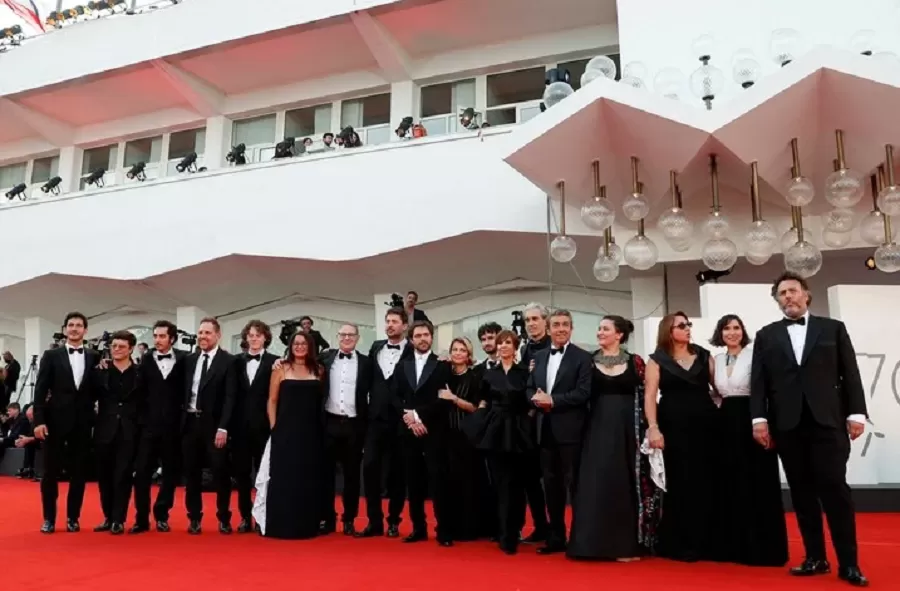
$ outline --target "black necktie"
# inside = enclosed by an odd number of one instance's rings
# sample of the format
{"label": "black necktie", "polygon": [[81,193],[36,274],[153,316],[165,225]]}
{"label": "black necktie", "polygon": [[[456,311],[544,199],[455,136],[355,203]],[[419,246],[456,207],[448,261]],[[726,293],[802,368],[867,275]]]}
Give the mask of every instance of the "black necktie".
{"label": "black necktie", "polygon": [[247,354],[247,359],[248,361],[252,360],[259,361],[261,360],[261,354],[251,355],[253,354]]}
{"label": "black necktie", "polygon": [[551,348],[550,350],[550,354],[553,355],[564,352],[564,348],[557,349],[555,348]]}
{"label": "black necktie", "polygon": [[488,360],[487,359],[486,364],[487,369],[492,369],[495,367],[496,367],[497,362],[495,361]]}
{"label": "black necktie", "polygon": [[339,359],[348,359],[348,360],[352,358],[352,353],[339,353]]}
{"label": "black necktie", "polygon": [[167,353],[169,354],[158,354],[157,357],[158,360],[171,359],[172,357],[172,353]]}
{"label": "black necktie", "polygon": [[83,348],[69,348],[68,350],[70,355],[75,353],[79,354],[83,354]]}
{"label": "black necktie", "polygon": [[396,345],[388,344],[386,345],[388,349],[398,350],[400,349],[400,345]]}
{"label": "black necktie", "polygon": [[[206,376],[208,372],[209,360],[209,354],[204,352],[203,357],[203,361],[201,369],[200,378],[200,387],[204,383]],[[198,388],[198,396],[199,394],[199,386]]]}
{"label": "black necktie", "polygon": [[796,325],[803,326],[806,324],[806,320],[805,316],[796,319],[784,318],[783,321],[788,326],[792,325]]}

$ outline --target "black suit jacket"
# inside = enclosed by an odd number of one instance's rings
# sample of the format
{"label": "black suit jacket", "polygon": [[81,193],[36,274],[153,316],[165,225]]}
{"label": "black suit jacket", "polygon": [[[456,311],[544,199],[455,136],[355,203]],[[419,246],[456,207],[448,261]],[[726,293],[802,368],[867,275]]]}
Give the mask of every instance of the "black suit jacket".
{"label": "black suit jacket", "polygon": [[538,421],[537,434],[539,442],[545,435],[545,430],[549,428],[555,441],[560,444],[576,444],[581,441],[588,411],[588,404],[591,394],[591,375],[593,364],[591,354],[571,343],[565,349],[553,385],[547,385],[547,371],[551,348],[536,351],[533,356],[534,368],[530,377],[526,394],[530,401],[538,389],[551,394],[553,401],[553,405],[549,412],[543,412]]}
{"label": "black suit jacket", "polygon": [[[356,417],[359,419],[358,426],[363,427],[368,419],[369,394],[373,369],[371,361],[369,357],[356,351],[357,363],[357,370],[355,396]],[[321,356],[320,361],[326,370],[326,374],[330,373],[333,364],[339,353],[339,350],[330,350]],[[327,405],[327,400],[328,392],[325,393]],[[326,383],[333,383],[330,379]]]}
{"label": "black suit jacket", "polygon": [[94,440],[99,444],[112,444],[120,428],[126,441],[136,441],[140,433],[140,419],[146,410],[146,390],[141,382],[139,366],[135,363],[128,371],[133,372],[129,389],[119,392],[110,388],[110,375],[114,371],[111,361],[107,369],[91,368],[90,377],[97,400],[97,415],[94,430]]}
{"label": "black suit jacket", "polygon": [[237,380],[235,408],[231,420],[233,429],[246,429],[268,431],[270,425],[267,412],[270,385],[273,365],[279,357],[268,352],[264,352],[261,356],[259,365],[251,383],[247,374],[248,354],[244,353],[235,356],[234,365],[235,380]]}
{"label": "black suit jacket", "polygon": [[799,425],[805,399],[814,420],[820,425],[844,431],[847,417],[852,414],[867,415],[866,400],[853,346],[843,323],[833,319],[809,315],[805,344],[800,364],[796,359],[786,324],[780,321],[770,324],[758,331],[754,346],[751,376],[751,413],[753,418],[764,418],[774,423],[774,428],[781,431],[790,431]]}
{"label": "black suit jacket", "polygon": [[81,383],[77,388],[73,376],[67,346],[45,351],[41,359],[35,383],[33,409],[35,426],[46,425],[51,435],[55,431],[61,436],[77,426],[89,426],[93,424],[95,395],[91,390],[90,372],[100,361],[99,353],[85,347],[83,351],[85,368]]}
{"label": "black suit jacket", "polygon": [[[406,410],[414,410],[431,435],[444,432],[449,425],[449,415],[454,403],[438,398],[438,392],[449,384],[452,369],[448,362],[440,361],[435,353],[430,353],[418,381],[416,377],[416,362],[414,354],[406,356],[400,361],[395,369],[393,386],[394,394],[394,403],[399,416]],[[401,428],[406,429],[405,425]]]}
{"label": "black suit jacket", "polygon": [[387,344],[388,340],[378,340],[373,343],[368,356],[371,362],[370,393],[368,409],[368,420],[390,423],[399,419],[393,393],[392,384],[402,361],[412,355],[412,345],[407,341],[405,347],[401,353],[400,359],[391,377],[385,377],[378,361],[379,353]]}
{"label": "black suit jacket", "polygon": [[3,386],[11,394],[17,391],[17,383],[20,376],[21,366],[17,360],[13,359],[6,367],[6,377]]}
{"label": "black suit jacket", "polygon": [[140,419],[145,434],[158,436],[177,433],[181,420],[181,413],[184,403],[183,397],[184,375],[188,353],[180,350],[172,349],[174,364],[168,376],[163,376],[154,357],[155,351],[148,352],[141,358],[139,376],[146,390],[146,408]]}
{"label": "black suit jacket", "polygon": [[[200,420],[209,428],[228,430],[237,398],[237,382],[235,356],[220,348],[210,361],[205,379],[199,385],[197,400],[197,410],[201,412]],[[187,357],[185,365],[183,399],[183,407],[186,412],[190,407],[194,374],[201,360],[202,351],[198,349]]]}
{"label": "black suit jacket", "polygon": [[16,440],[21,436],[31,437],[33,433],[30,422],[29,422],[25,413],[20,413],[16,418],[10,420],[4,425],[2,441],[0,441],[0,447],[6,447],[10,448],[15,446]]}

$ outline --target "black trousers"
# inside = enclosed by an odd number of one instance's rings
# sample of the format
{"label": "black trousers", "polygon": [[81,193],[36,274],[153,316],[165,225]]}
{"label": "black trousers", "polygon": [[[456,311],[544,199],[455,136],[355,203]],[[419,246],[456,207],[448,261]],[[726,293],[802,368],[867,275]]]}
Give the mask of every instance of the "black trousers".
{"label": "black trousers", "polygon": [[162,478],[152,510],[156,522],[167,522],[174,503],[174,494],[181,477],[182,453],[177,427],[173,426],[170,431],[160,434],[144,433],[138,442],[135,463],[134,486],[134,502],[137,524],[148,526],[151,507],[151,492],[152,478],[158,467],[162,467]]}
{"label": "black trousers", "polygon": [[48,437],[43,443],[44,457],[44,472],[40,485],[44,520],[55,522],[57,514],[58,480],[65,465],[69,479],[67,502],[67,518],[73,520],[80,519],[85,487],[85,481],[91,450],[91,424],[82,421],[65,432],[52,425],[48,425]]}
{"label": "black trousers", "polygon": [[540,453],[540,460],[549,517],[549,530],[548,543],[560,543],[565,544],[567,540],[567,532],[565,516],[568,494],[574,498],[575,475],[579,460],[580,450],[580,444],[559,444],[548,438],[542,442]]}
{"label": "black trousers", "polygon": [[202,489],[202,471],[207,465],[211,468],[216,491],[217,519],[221,522],[229,523],[231,518],[230,504],[231,488],[231,481],[228,465],[228,448],[215,448],[215,441],[217,430],[212,422],[204,420],[200,414],[187,413],[182,445],[186,481],[185,501],[189,520],[201,521],[203,514]]}
{"label": "black trousers", "polygon": [[542,474],[540,454],[539,449],[527,453],[527,458],[524,462],[523,474],[525,495],[535,532],[546,533],[549,529],[546,500],[542,480]]}
{"label": "black trousers", "polygon": [[799,425],[792,430],[773,433],[776,449],[782,461],[807,558],[821,560],[826,559],[822,514],[824,510],[839,564],[846,567],[857,566],[857,549],[855,512],[850,490],[846,480],[846,466],[850,452],[850,442],[846,430],[823,426],[815,422],[805,402]]}
{"label": "black trousers", "polygon": [[267,418],[255,424],[251,424],[248,431],[249,443],[249,449],[251,457],[253,475],[259,471],[263,454],[271,433]]}
{"label": "black trousers", "polygon": [[[249,426],[235,429],[229,433],[228,452],[230,459],[231,474],[234,478],[237,490],[238,505],[241,519],[249,522],[252,518],[252,509],[253,503],[251,495],[254,487],[253,476],[253,461],[254,451]],[[230,490],[229,492],[229,505],[230,503]]]}
{"label": "black trousers", "polygon": [[514,547],[518,544],[520,531],[524,523],[525,517],[526,496],[525,485],[530,467],[527,462],[534,456],[524,454],[503,452],[492,452],[488,457],[488,464],[497,500],[498,530],[498,536],[500,543],[507,547]]}
{"label": "black trousers", "polygon": [[324,501],[327,505],[323,508],[322,521],[331,524],[336,522],[337,516],[334,508],[336,469],[339,464],[343,477],[342,502],[344,511],[340,520],[344,523],[351,523],[358,517],[360,493],[360,467],[362,462],[363,440],[364,436],[358,419],[326,413],[325,424],[325,441],[326,463]]}
{"label": "black trousers", "polygon": [[434,514],[437,524],[436,533],[439,540],[451,541],[450,510],[447,500],[449,465],[448,443],[442,435],[431,432],[423,437],[416,437],[410,432],[403,436],[403,444],[406,461],[406,477],[409,511],[414,531],[427,532],[425,504],[430,489]]}
{"label": "black trousers", "polygon": [[134,464],[136,443],[130,438],[123,436],[123,430],[119,429],[111,440],[102,442],[96,441],[95,446],[97,465],[98,486],[100,495],[101,506],[105,520],[114,523],[125,523],[132,489]]}
{"label": "black trousers", "polygon": [[387,476],[388,515],[387,522],[389,526],[399,525],[402,520],[402,513],[406,497],[405,468],[405,460],[403,452],[402,437],[397,422],[384,422],[375,420],[369,423],[365,437],[363,456],[363,474],[368,522],[374,527],[383,527],[384,517],[382,505],[382,478],[386,464]]}

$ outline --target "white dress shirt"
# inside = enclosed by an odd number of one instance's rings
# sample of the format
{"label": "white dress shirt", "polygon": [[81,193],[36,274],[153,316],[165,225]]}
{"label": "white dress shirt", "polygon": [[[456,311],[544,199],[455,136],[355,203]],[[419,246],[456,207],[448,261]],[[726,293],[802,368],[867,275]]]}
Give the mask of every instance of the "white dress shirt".
{"label": "white dress shirt", "polygon": [[[82,343],[79,347],[75,347],[67,343],[66,347],[72,372],[73,378],[76,388],[80,388],[85,372],[85,359],[84,344]],[[80,349],[81,353],[72,353],[76,349]]]}
{"label": "white dress shirt", "polygon": [[385,379],[389,379],[392,375],[395,368],[407,344],[406,338],[397,344],[398,349],[389,348],[387,342],[378,353],[377,361]]}
{"label": "white dress shirt", "polygon": [[[157,351],[153,352],[153,357],[161,374],[163,379],[167,379],[174,367],[175,359],[174,351],[171,349],[165,353]],[[170,356],[161,360],[160,355],[167,355]]]}
{"label": "white dress shirt", "polygon": [[732,373],[728,376],[728,353],[721,353],[715,356],[715,385],[718,392],[723,398],[740,397],[746,397],[750,395],[750,384],[753,352],[751,347],[746,347],[738,353],[731,365]]}
{"label": "white dress shirt", "polygon": [[[803,317],[804,320],[803,324],[793,323],[787,326],[787,330],[795,357],[797,364],[800,365],[803,357],[809,323],[809,312],[807,311]],[[865,425],[866,419],[865,415],[854,414],[848,416],[846,420]],[[753,424],[768,422],[766,418],[757,418],[752,421]]]}
{"label": "white dress shirt", "polygon": [[336,354],[330,370],[329,391],[325,409],[327,413],[352,418],[357,416],[356,403],[356,390],[358,370],[358,357],[356,351],[350,353],[350,358],[341,358],[342,352]]}
{"label": "white dress shirt", "polygon": [[[427,362],[431,354],[431,350],[423,354],[416,351],[414,354],[415,367],[416,373],[416,386],[421,378],[422,373]],[[418,423],[422,422],[418,414],[413,410],[414,421]]]}
{"label": "white dress shirt", "polygon": [[[566,344],[558,348],[556,346],[550,345],[546,376],[547,394],[552,394],[552,392],[561,363],[564,356],[569,345],[567,342]],[[562,349],[560,353],[553,354],[552,352],[557,349]]]}
{"label": "white dress shirt", "polygon": [[252,384],[254,380],[258,370],[261,363],[261,358],[265,351],[261,350],[257,352],[249,352],[249,354],[254,355],[260,355],[260,359],[251,359],[247,361],[246,366],[246,372],[249,384]]}

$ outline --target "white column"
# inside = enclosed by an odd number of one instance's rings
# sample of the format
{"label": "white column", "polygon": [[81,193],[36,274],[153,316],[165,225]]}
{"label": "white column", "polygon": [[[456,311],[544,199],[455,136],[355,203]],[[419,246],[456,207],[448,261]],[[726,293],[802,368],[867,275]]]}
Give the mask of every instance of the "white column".
{"label": "white column", "polygon": [[[189,333],[195,333],[199,326],[201,320],[208,315],[202,310],[194,306],[186,306],[184,307],[178,307],[176,311],[176,324],[180,330],[183,330]],[[180,337],[176,343],[176,348],[188,351],[192,348],[182,344]],[[226,343],[220,343],[220,345],[227,349]]]}
{"label": "white column", "polygon": [[232,122],[229,118],[222,116],[207,118],[203,159],[203,164],[209,170],[221,168],[225,166],[225,156],[230,151],[232,135]]}
{"label": "white column", "polygon": [[83,150],[76,146],[65,146],[60,149],[58,169],[58,174],[61,178],[61,182],[59,188],[61,194],[79,191]]}
{"label": "white column", "polygon": [[[632,316],[637,328],[639,319],[650,317],[663,317],[667,311],[667,304],[665,300],[665,279],[663,275],[653,276],[636,277],[631,279],[632,305]],[[629,350],[639,353],[651,352],[653,348],[651,343],[646,342],[644,331],[636,330],[628,344]]]}
{"label": "white column", "polygon": [[[25,318],[25,351],[24,358],[20,359],[23,379],[34,356],[39,361],[44,351],[48,349],[52,342],[52,335],[61,330],[61,325],[39,317]],[[31,402],[32,391],[28,386],[31,382],[31,376],[28,381],[21,386],[25,390],[20,400],[23,403]]]}
{"label": "white column", "polygon": [[[412,81],[408,80],[391,84],[391,129],[393,130],[397,128],[404,117],[411,116],[418,122],[420,113],[418,104],[419,102],[419,86]],[[391,137],[392,141],[398,141],[401,139],[392,133]]]}

